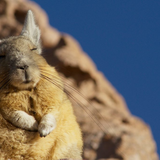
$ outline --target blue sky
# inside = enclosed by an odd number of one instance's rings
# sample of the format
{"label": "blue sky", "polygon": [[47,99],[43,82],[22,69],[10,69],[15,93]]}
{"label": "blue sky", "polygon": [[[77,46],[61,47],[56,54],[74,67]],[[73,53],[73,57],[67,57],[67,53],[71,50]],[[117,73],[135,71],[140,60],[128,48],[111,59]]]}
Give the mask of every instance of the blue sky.
{"label": "blue sky", "polygon": [[[160,128],[159,124],[160,120],[160,1],[158,0],[150,1],[152,0],[133,0],[135,1],[127,0],[114,0],[110,1],[104,0],[99,1],[97,0],[78,1],[73,0],[67,1],[61,0],[57,1],[41,0],[34,0],[48,13],[50,24],[62,32],[68,33],[78,40],[85,52],[87,52],[96,64],[98,69],[104,73],[104,74],[119,92],[123,95],[132,114],[137,116],[144,120],[151,127],[153,135],[159,149],[160,147]],[[160,156],[160,148],[158,152]]]}

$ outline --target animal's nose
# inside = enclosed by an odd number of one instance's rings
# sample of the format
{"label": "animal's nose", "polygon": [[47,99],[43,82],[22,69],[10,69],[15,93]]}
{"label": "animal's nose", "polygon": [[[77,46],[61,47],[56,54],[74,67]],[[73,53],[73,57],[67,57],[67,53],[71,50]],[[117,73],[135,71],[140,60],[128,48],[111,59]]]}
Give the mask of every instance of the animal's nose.
{"label": "animal's nose", "polygon": [[25,66],[17,66],[18,69],[27,70],[27,68],[30,66],[26,65],[23,65]]}

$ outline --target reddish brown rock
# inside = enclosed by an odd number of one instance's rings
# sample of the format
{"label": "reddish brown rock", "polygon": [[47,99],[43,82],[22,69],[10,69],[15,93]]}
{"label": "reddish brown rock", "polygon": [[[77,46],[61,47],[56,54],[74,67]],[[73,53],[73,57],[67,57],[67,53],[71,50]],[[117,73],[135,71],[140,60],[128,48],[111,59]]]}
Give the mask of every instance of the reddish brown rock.
{"label": "reddish brown rock", "polygon": [[[36,4],[34,2],[22,0],[0,0],[0,38],[4,38],[13,35],[18,35],[21,30],[27,10],[31,9],[34,12],[36,20],[41,30],[42,36],[42,44],[44,48],[44,56],[50,65],[56,66],[59,72],[63,77],[65,83],[66,91],[69,91],[69,96],[72,100],[77,118],[82,128],[84,140],[84,159],[88,159],[93,160],[93,159],[110,160],[158,160],[158,156],[156,152],[156,146],[149,127],[141,120],[135,117],[130,114],[123,98],[114,88],[103,75],[97,70],[95,65],[89,57],[82,50],[77,41],[67,34],[62,34],[48,24],[48,19],[46,13]],[[71,89],[68,85],[73,86],[77,90],[85,96],[79,96],[73,88]],[[76,98],[76,100],[72,99]]]}

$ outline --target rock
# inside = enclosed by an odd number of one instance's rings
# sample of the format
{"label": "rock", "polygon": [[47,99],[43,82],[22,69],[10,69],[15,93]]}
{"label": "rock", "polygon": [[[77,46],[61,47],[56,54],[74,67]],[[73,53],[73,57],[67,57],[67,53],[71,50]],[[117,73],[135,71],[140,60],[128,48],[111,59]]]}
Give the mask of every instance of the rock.
{"label": "rock", "polygon": [[[80,124],[83,133],[84,143],[84,154],[83,152],[84,159],[95,160],[93,159],[110,160],[158,160],[158,156],[156,152],[156,145],[153,139],[150,129],[143,121],[136,117],[132,116],[127,107],[123,98],[104,76],[104,75],[97,70],[95,65],[85,52],[84,53],[77,41],[69,35],[60,33],[49,25],[47,15],[38,5],[33,2],[24,0],[0,0],[0,38],[4,38],[13,35],[18,35],[21,31],[24,20],[27,10],[31,9],[35,13],[35,18],[41,30],[42,36],[42,43],[44,50],[44,56],[50,65],[56,66],[65,83],[65,90],[69,95],[70,98],[73,103],[74,108],[77,119]],[[74,90],[78,90],[78,93]]]}

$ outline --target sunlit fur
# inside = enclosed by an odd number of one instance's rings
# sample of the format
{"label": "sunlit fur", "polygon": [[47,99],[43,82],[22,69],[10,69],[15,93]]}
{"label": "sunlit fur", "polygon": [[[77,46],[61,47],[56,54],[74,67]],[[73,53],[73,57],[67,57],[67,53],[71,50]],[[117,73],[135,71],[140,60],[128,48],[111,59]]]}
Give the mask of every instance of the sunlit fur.
{"label": "sunlit fur", "polygon": [[[81,155],[82,149],[82,140],[80,128],[76,121],[71,104],[63,90],[63,85],[59,76],[55,69],[48,64],[42,56],[38,54],[38,50],[32,49],[37,47],[25,36],[22,35],[17,37],[11,37],[0,42],[0,160],[12,159],[19,160],[21,159],[26,160],[49,160],[69,158],[76,159],[82,159]],[[40,125],[43,119],[47,114],[54,117],[57,125],[49,135],[42,135],[47,137],[40,137],[40,133],[36,130],[38,129],[36,125]],[[19,67],[26,65],[29,67],[25,71]],[[29,115],[22,114],[16,111],[21,111],[26,113]],[[25,83],[27,78],[31,81]],[[20,115],[24,115],[21,117],[16,117]],[[22,126],[21,122],[25,123]]]}

